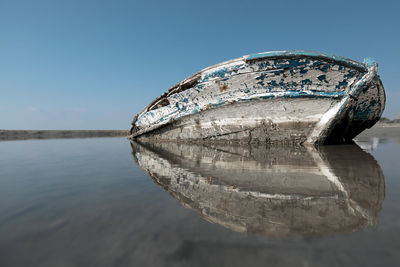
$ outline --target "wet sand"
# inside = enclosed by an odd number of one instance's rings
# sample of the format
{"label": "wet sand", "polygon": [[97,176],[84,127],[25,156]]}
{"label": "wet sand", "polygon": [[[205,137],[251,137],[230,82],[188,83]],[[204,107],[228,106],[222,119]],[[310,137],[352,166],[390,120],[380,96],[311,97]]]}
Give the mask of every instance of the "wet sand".
{"label": "wet sand", "polygon": [[35,139],[47,139],[70,138],[79,138],[102,137],[119,137],[128,136],[129,132],[126,130],[0,130],[0,141],[22,140]]}

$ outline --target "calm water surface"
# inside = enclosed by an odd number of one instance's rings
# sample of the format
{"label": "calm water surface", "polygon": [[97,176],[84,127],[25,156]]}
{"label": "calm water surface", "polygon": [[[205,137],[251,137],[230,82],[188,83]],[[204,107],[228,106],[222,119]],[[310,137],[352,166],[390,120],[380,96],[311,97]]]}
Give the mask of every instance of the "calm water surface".
{"label": "calm water surface", "polygon": [[130,144],[126,138],[95,138],[91,139],[70,139],[15,141],[0,142],[0,266],[398,266],[400,262],[400,163],[400,145],[396,141],[375,139],[363,140],[358,145],[325,147],[321,149],[254,147],[241,148],[168,145]]}

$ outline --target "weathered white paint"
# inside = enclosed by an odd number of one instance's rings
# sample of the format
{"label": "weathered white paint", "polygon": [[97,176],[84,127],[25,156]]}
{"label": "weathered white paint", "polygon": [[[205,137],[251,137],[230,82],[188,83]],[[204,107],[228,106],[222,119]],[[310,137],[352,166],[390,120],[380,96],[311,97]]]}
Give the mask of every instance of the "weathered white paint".
{"label": "weathered white paint", "polygon": [[[180,120],[211,110],[215,110],[220,114],[212,118],[206,117],[194,123],[197,119],[186,120],[186,126],[194,128],[212,123],[226,128],[223,132],[214,131],[214,137],[234,133],[231,139],[246,137],[238,137],[235,133],[238,123],[242,132],[248,132],[259,125],[261,120],[270,121],[274,124],[278,124],[282,122],[308,122],[307,117],[319,118],[312,133],[306,128],[302,138],[294,140],[312,144],[323,142],[328,136],[341,116],[354,106],[352,99],[357,99],[360,92],[371,86],[375,88],[364,101],[361,113],[370,108],[367,113],[371,115],[366,119],[374,123],[381,114],[384,107],[383,89],[376,75],[377,68],[376,64],[365,65],[338,57],[303,53],[294,53],[296,57],[288,57],[284,52],[276,52],[276,57],[263,57],[263,55],[247,56],[210,67],[188,78],[172,88],[149,105],[135,118],[133,127],[132,138],[144,136],[148,133],[155,137],[154,131],[170,124],[172,131],[181,125]],[[301,113],[301,106],[298,99],[323,99],[330,102],[331,108],[327,110],[323,107],[317,109],[318,114]],[[294,106],[298,116],[286,116],[288,112],[282,111],[281,116],[270,116],[270,110],[275,109],[279,112],[279,107],[273,105],[274,99],[279,99],[288,106]],[[208,128],[203,131],[204,135],[197,136],[188,134],[163,134],[158,139],[181,140],[197,138],[203,140],[210,138]],[[266,110],[255,112],[255,116],[245,117],[239,109],[244,102],[256,106],[263,106]],[[372,101],[379,102],[375,107],[371,108]],[[228,110],[229,118],[224,114]]]}
{"label": "weathered white paint", "polygon": [[[343,113],[347,111],[352,105],[351,100],[357,98],[360,94],[364,86],[367,85],[373,88],[371,85],[372,80],[376,77],[378,69],[376,63],[368,68],[368,72],[363,75],[359,80],[353,84],[354,80],[350,83],[349,88],[346,92],[347,96],[345,97],[331,109],[327,112],[322,117],[307,140],[307,143],[311,144],[318,143],[322,143],[325,138],[329,133],[329,130],[333,128],[336,121],[339,120]],[[368,100],[370,101],[377,99],[378,95],[378,90],[370,95],[374,97]],[[384,104],[383,107],[377,107],[378,111],[380,117],[383,111]]]}

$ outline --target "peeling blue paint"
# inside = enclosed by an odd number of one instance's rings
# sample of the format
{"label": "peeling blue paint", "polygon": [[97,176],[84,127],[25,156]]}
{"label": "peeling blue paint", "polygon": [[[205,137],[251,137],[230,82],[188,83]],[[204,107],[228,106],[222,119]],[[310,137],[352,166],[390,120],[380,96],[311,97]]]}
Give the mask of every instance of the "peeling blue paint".
{"label": "peeling blue paint", "polygon": [[366,66],[368,68],[372,67],[377,66],[377,63],[374,58],[369,57],[365,59],[364,58],[364,63]]}
{"label": "peeling blue paint", "polygon": [[[247,56],[245,60],[251,60],[265,58],[285,57],[292,56],[302,56],[315,57],[324,58],[332,60],[360,68],[365,69],[365,65],[353,60],[344,57],[333,55],[328,54],[324,54],[319,52],[300,50],[294,50],[290,51],[277,51],[258,53],[252,54]],[[375,61],[368,59],[365,63],[368,68],[370,66],[367,64],[371,64]]]}
{"label": "peeling blue paint", "polygon": [[277,82],[274,80],[273,80],[268,83],[273,86],[278,86]]}
{"label": "peeling blue paint", "polygon": [[320,65],[319,70],[321,70],[321,71],[326,73],[329,69],[329,65],[327,64],[325,64],[321,66]]}
{"label": "peeling blue paint", "polygon": [[324,81],[325,83],[329,83],[328,82],[326,79],[326,75],[321,75],[317,77],[319,81],[322,81],[320,82]]}
{"label": "peeling blue paint", "polygon": [[312,81],[309,79],[306,79],[302,80],[302,85],[312,85]]}
{"label": "peeling blue paint", "polygon": [[338,90],[343,90],[343,88],[346,88],[348,84],[347,80],[344,80],[340,82],[339,83],[336,87]]}
{"label": "peeling blue paint", "polygon": [[[150,130],[188,115],[197,113],[207,109],[214,108],[238,102],[254,101],[272,98],[325,98],[335,100],[343,99],[338,114],[343,113],[348,105],[350,95],[354,100],[370,80],[374,70],[368,70],[367,76],[367,68],[376,68],[376,63],[372,60],[366,60],[363,64],[340,57],[327,55],[315,52],[293,51],[286,52],[272,52],[249,55],[246,60],[266,58],[265,60],[249,61],[242,65],[243,59],[231,61],[226,65],[220,64],[212,68],[208,68],[200,74],[202,78],[197,80],[199,73],[195,76],[197,83],[191,88],[186,88],[168,95],[169,105],[146,109],[136,120],[136,126],[147,126]],[[360,110],[356,110],[357,116],[364,116],[373,105],[369,107],[361,105]],[[291,55],[301,55],[306,57],[296,57],[290,58]],[[193,81],[190,76],[186,81]],[[147,129],[143,127],[143,132]]]}
{"label": "peeling blue paint", "polygon": [[300,72],[301,77],[303,77],[308,71],[309,70],[301,69]]}

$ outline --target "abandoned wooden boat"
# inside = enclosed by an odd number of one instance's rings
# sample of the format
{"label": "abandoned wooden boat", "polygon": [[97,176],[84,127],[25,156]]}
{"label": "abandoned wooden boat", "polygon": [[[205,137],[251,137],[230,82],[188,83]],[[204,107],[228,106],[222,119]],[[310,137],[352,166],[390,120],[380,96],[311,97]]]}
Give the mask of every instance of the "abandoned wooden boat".
{"label": "abandoned wooden boat", "polygon": [[383,85],[377,73],[377,63],[371,59],[367,59],[362,63],[338,56],[306,51],[281,51],[254,54],[221,63],[207,68],[182,81],[154,100],[139,114],[133,120],[130,138],[141,140],[205,142],[274,143],[324,144],[349,142],[363,130],[372,126],[379,120],[385,105],[385,95]]}
{"label": "abandoned wooden boat", "polygon": [[139,142],[131,141],[135,161],[152,179],[185,207],[193,210],[206,220],[236,231],[278,237],[296,235],[322,235],[355,231],[371,225],[375,225],[385,196],[385,184],[383,172],[376,160],[369,154],[356,145],[312,147],[255,145],[245,146],[236,146],[217,144],[210,145],[169,142]]}

